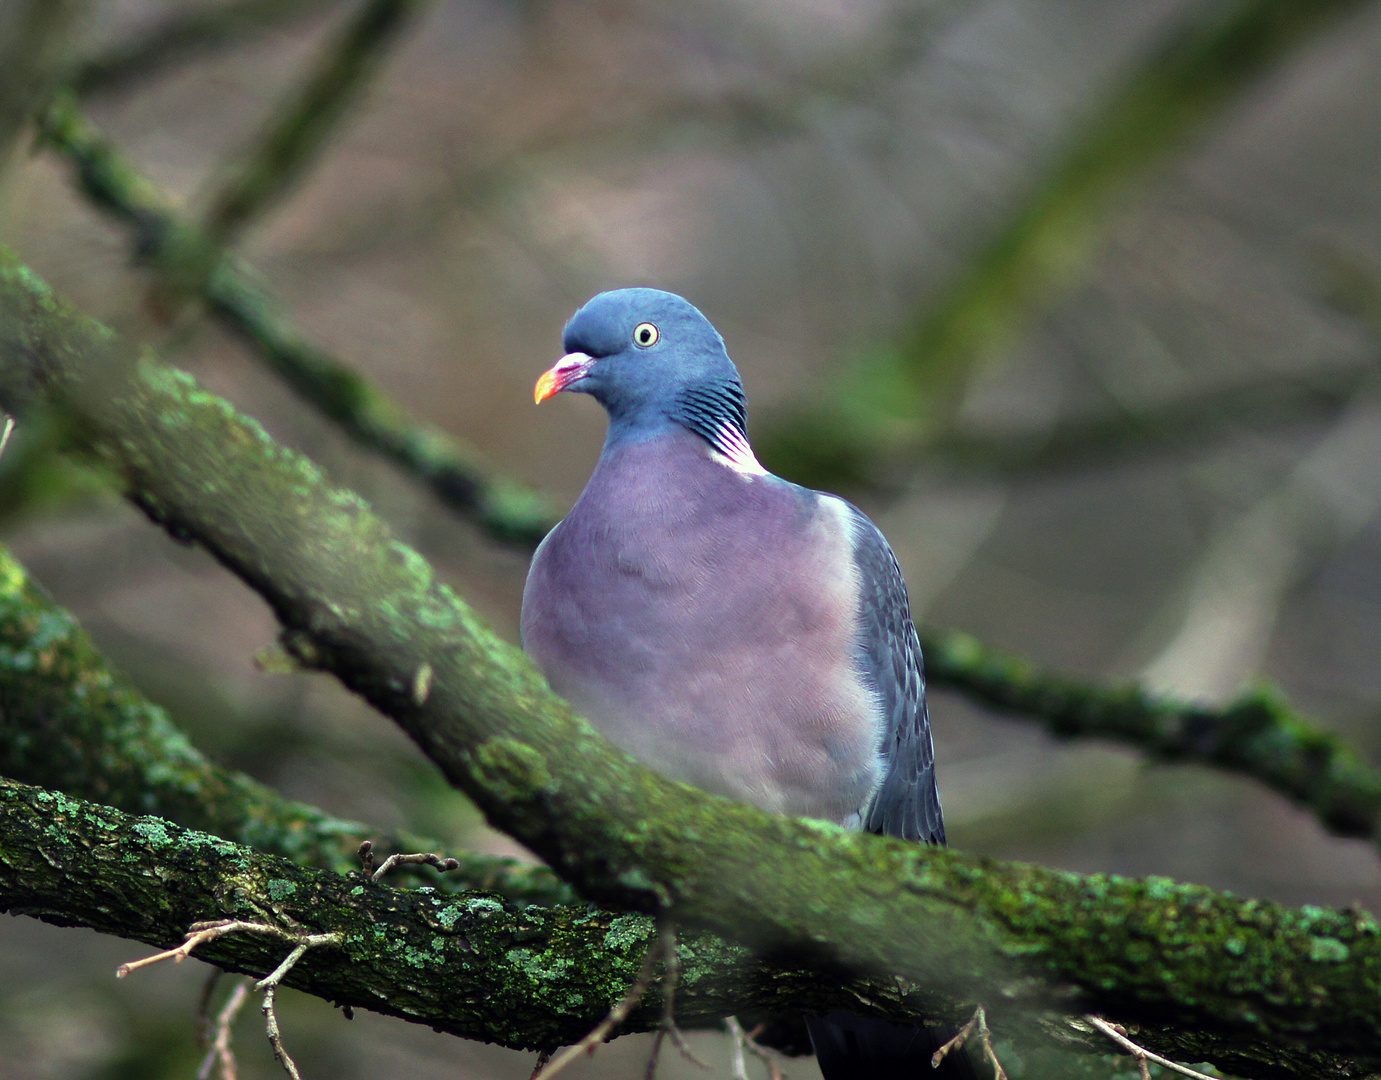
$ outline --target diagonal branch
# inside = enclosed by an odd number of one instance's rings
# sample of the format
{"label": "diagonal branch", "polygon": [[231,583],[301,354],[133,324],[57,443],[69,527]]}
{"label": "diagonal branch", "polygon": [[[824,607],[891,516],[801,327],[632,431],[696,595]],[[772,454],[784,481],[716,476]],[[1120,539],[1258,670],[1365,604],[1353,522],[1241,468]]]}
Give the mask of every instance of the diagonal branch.
{"label": "diagonal branch", "polygon": [[1381,841],[1381,771],[1365,763],[1341,738],[1320,729],[1270,689],[1258,690],[1223,708],[1210,708],[1153,694],[1134,684],[1113,688],[1050,674],[1031,662],[992,650],[965,633],[922,634],[929,684],[964,691],[970,698],[1044,725],[1059,737],[1105,738],[1128,743],[1154,756],[1173,761],[1196,761],[1252,777],[1312,811],[1326,828],[1339,835]]}
{"label": "diagonal branch", "polygon": [[[1112,1023],[1171,1027],[1173,1043],[1147,1037],[1148,1048],[1261,1076],[1320,1076],[1320,1061],[1344,1075],[1360,1075],[1381,1041],[1381,932],[1369,915],[1239,900],[1199,886],[1076,874],[971,857],[808,821],[780,818],[663,779],[615,749],[553,694],[519,651],[498,639],[354,494],[329,486],[319,471],[174,368],[129,352],[111,332],[68,308],[10,255],[0,261],[0,407],[20,413],[46,398],[71,411],[91,452],[124,480],[130,499],[176,535],[197,540],[268,601],[283,625],[285,644],[305,663],[333,674],[397,722],[497,826],[527,845],[590,899],[718,931],[765,954],[814,955],[851,972],[891,972],[945,998],[985,999],[993,1016],[1040,1008],[1102,1015]],[[428,695],[413,692],[424,665],[433,672]]]}
{"label": "diagonal branch", "polygon": [[531,550],[557,520],[541,496],[532,489],[492,471],[478,450],[435,426],[417,421],[381,390],[303,336],[273,298],[238,261],[219,252],[209,240],[176,212],[167,196],[123,158],[81,113],[71,95],[59,95],[42,119],[43,137],[73,163],[80,186],[99,207],[133,228],[138,256],[175,289],[189,280],[204,286],[203,298],[223,326],[244,341],[305,400],[342,427],[348,435],[425,485],[444,503],[483,529],[493,539]]}
{"label": "diagonal branch", "polygon": [[254,216],[283,196],[303,176],[335,130],[348,105],[355,99],[412,17],[423,5],[421,0],[364,0],[358,12],[324,51],[303,83],[292,91],[243,158],[233,165],[222,187],[213,196],[202,227],[212,247],[221,247],[232,241]]}
{"label": "diagonal branch", "polygon": [[[0,775],[136,813],[149,813],[310,866],[341,871],[358,868],[356,853],[363,838],[380,836],[363,824],[337,819],[316,808],[290,800],[244,774],[215,765],[192,746],[165,713],[105,663],[75,619],[32,584],[22,566],[0,546]],[[460,865],[445,881],[486,889],[529,903],[558,903],[570,900],[570,891],[545,869],[524,867],[509,859],[471,854],[459,856]],[[434,841],[403,834],[379,839],[382,849],[430,850],[440,846]]]}
{"label": "diagonal branch", "polygon": [[1141,454],[1170,450],[1183,453],[1254,430],[1304,425],[1328,420],[1339,414],[1368,382],[1375,381],[1378,363],[1374,358],[1362,364],[1294,377],[1274,375],[1228,387],[1215,388],[1157,403],[1063,419],[1044,429],[1024,432],[971,434],[953,430],[926,445],[925,459],[958,473],[1012,477],[1076,468],[1100,467]]}
{"label": "diagonal branch", "polygon": [[342,0],[228,0],[212,6],[199,5],[174,11],[145,31],[115,44],[78,62],[64,81],[82,97],[117,91],[172,67],[186,63],[214,49],[263,34],[338,5]]}
{"label": "diagonal branch", "polygon": [[[548,1048],[575,1042],[634,982],[645,954],[658,942],[655,919],[579,907],[518,909],[485,892],[442,896],[429,889],[399,890],[366,881],[364,876],[311,869],[210,835],[0,779],[0,909],[62,925],[77,925],[171,949],[186,945],[193,926],[213,926],[195,939],[193,956],[260,979],[282,964],[283,940],[324,933],[339,937],[340,950],[314,950],[289,972],[285,984],[340,1004],[366,1008],[455,1034],[521,1048]],[[846,1007],[866,996],[880,1014],[899,1019],[936,1003],[890,980],[826,981],[808,967],[758,963],[747,951],[699,933],[681,942],[686,968],[678,989],[678,1019],[687,1027],[716,1027],[727,1010]],[[662,1022],[660,992],[655,986],[626,1020],[625,1031],[656,1030]],[[225,922],[248,928],[250,933],[224,933]]]}
{"label": "diagonal branch", "polygon": [[1015,203],[996,232],[915,316],[892,343],[882,343],[863,363],[836,382],[830,404],[782,415],[759,444],[759,457],[809,484],[867,483],[892,460],[910,458],[948,422],[970,371],[1013,339],[1032,313],[1077,277],[1097,252],[1107,223],[1118,208],[1232,103],[1326,28],[1363,5],[1362,0],[1231,0],[1182,5],[1171,23],[1106,96],[1100,107],[1073,128],[1066,144]]}

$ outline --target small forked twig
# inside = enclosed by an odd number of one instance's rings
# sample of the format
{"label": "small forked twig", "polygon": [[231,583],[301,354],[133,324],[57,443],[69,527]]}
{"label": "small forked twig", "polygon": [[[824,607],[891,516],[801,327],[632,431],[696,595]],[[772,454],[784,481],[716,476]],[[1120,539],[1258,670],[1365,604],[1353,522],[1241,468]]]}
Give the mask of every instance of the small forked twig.
{"label": "small forked twig", "polygon": [[240,931],[263,933],[296,941],[297,937],[277,927],[266,924],[232,920],[193,923],[183,943],[179,946],[141,959],[123,964],[117,969],[116,978],[123,978],[138,969],[170,959],[178,963],[187,958],[197,946],[227,934]]}
{"label": "small forked twig", "polygon": [[773,1054],[755,1041],[756,1037],[764,1028],[766,1024],[759,1024],[751,1031],[746,1031],[734,1015],[726,1018],[725,1022],[732,1039],[732,1072],[733,1080],[749,1080],[747,1075],[745,1052],[759,1058],[766,1066],[770,1080],[784,1080],[784,1075]]}
{"label": "small forked twig", "polygon": [[949,1040],[935,1051],[931,1059],[931,1068],[937,1068],[949,1053],[961,1050],[969,1038],[976,1035],[985,1058],[994,1071],[994,1080],[1009,1080],[992,1047],[990,1030],[987,1025],[985,1008],[979,1005],[970,1020]]}
{"label": "small forked twig", "polygon": [[[197,1080],[210,1080],[213,1068],[217,1068],[218,1080],[237,1080],[237,1067],[231,1044],[231,1025],[249,995],[249,985],[241,980],[235,986],[226,1002],[209,1026],[207,1034],[208,1049],[205,1057],[197,1073]],[[213,978],[220,973],[220,969],[214,969]]]}
{"label": "small forked twig", "polygon": [[460,864],[455,858],[441,856],[435,853],[425,853],[393,854],[387,857],[377,869],[374,868],[373,841],[365,840],[360,845],[357,853],[362,865],[363,872],[370,881],[376,883],[388,872],[400,865],[430,865],[442,873],[457,869]]}
{"label": "small forked twig", "polygon": [[680,965],[675,930],[668,922],[659,927],[658,948],[664,957],[664,971],[663,1014],[661,1023],[654,1039],[645,1073],[645,1080],[653,1080],[660,1055],[661,1044],[668,1036],[683,1058],[706,1072],[712,1068],[694,1054],[674,1020],[675,997],[680,977]]}
{"label": "small forked twig", "polygon": [[593,1054],[595,1050],[627,1017],[645,994],[653,981],[656,965],[661,953],[660,939],[648,952],[638,976],[626,994],[592,1030],[578,1042],[568,1047],[541,1065],[534,1073],[531,1080],[549,1080],[583,1054]]}
{"label": "small forked twig", "polygon": [[[679,969],[676,958],[675,931],[666,925],[659,932],[657,940],[649,949],[636,979],[626,994],[592,1030],[578,1042],[567,1047],[555,1056],[547,1055],[547,1061],[540,1058],[530,1080],[550,1080],[582,1055],[591,1054],[622,1024],[644,996],[654,980],[658,961],[662,962],[669,989],[664,996],[664,1020],[654,1045],[648,1071],[654,1070],[661,1039],[668,1029],[668,1020],[673,1004],[675,979]],[[706,1069],[690,1052],[671,1024],[674,1040],[688,1058]]]}
{"label": "small forked twig", "polygon": [[[276,937],[293,943],[293,950],[268,976],[254,983],[253,989],[264,992],[261,1010],[265,1017],[267,1037],[276,1058],[292,1080],[301,1080],[301,1075],[283,1044],[274,1006],[275,991],[282,980],[309,949],[342,942],[339,933],[306,934],[294,932],[273,925],[235,920],[193,923],[182,945],[120,966],[116,978],[123,978],[133,971],[169,959],[181,963],[198,945],[233,932],[252,932]],[[234,1080],[235,1063],[229,1048],[229,1024],[244,1001],[236,992],[217,1019],[216,1040],[199,1076],[208,1076],[211,1060],[220,1060],[222,1068],[222,1080]],[[224,1055],[217,1050],[223,1034]]]}
{"label": "small forked twig", "polygon": [[1097,1030],[1119,1045],[1137,1060],[1143,1077],[1149,1078],[1148,1061],[1154,1063],[1195,1080],[1219,1080],[1207,1074],[1165,1058],[1135,1043],[1126,1035],[1126,1031],[1118,1025],[1111,1024],[1097,1016],[1089,1014],[1082,1018]]}

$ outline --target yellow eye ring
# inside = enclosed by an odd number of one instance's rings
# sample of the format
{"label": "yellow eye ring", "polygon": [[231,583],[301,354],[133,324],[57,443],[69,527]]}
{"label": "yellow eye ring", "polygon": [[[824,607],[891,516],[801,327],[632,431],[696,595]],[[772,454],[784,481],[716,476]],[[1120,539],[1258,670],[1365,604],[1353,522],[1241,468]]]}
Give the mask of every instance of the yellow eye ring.
{"label": "yellow eye ring", "polygon": [[649,348],[657,343],[660,336],[658,328],[650,322],[644,322],[635,327],[633,334],[633,343],[640,348]]}

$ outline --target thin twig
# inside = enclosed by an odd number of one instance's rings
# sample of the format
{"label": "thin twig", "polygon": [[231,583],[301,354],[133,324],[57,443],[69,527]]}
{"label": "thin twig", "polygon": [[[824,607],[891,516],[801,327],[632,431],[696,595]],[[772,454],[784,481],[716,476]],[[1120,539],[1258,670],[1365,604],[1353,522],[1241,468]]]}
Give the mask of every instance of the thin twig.
{"label": "thin twig", "polygon": [[683,1058],[705,1071],[710,1071],[710,1066],[695,1055],[674,1020],[675,998],[680,979],[680,966],[675,929],[670,923],[663,923],[659,929],[659,943],[664,959],[663,1015],[661,1025],[656,1036],[646,1072],[647,1080],[651,1080],[654,1075],[661,1044],[664,1037],[669,1037]]}
{"label": "thin twig", "polygon": [[[265,992],[261,1009],[265,1017],[267,1037],[275,1056],[292,1080],[301,1080],[301,1075],[283,1044],[274,1006],[276,989],[283,979],[310,948],[341,943],[340,933],[303,934],[272,925],[234,920],[193,924],[181,946],[120,966],[116,976],[121,979],[136,969],[170,959],[180,963],[199,945],[233,932],[250,932],[274,936],[294,943],[294,947],[285,959],[268,975],[254,984],[254,989]],[[229,1057],[229,1033],[225,1037],[226,1055]],[[229,1058],[231,1072],[229,1080],[233,1080],[233,1058]],[[236,1011],[242,1002],[235,1005]]]}
{"label": "thin twig", "polygon": [[552,1058],[533,1074],[531,1080],[550,1080],[583,1054],[592,1054],[623,1022],[641,1000],[654,980],[657,963],[664,958],[665,942],[661,935],[648,951],[639,974],[627,993],[593,1029],[579,1041]]}
{"label": "thin twig", "polygon": [[750,1032],[745,1030],[735,1016],[729,1016],[724,1020],[732,1039],[732,1073],[734,1080],[749,1080],[747,1075],[745,1052],[759,1058],[765,1065],[768,1071],[769,1080],[784,1080],[784,1075],[774,1055],[755,1041],[756,1037],[766,1025],[761,1023]]}
{"label": "thin twig", "polygon": [[15,421],[13,417],[6,415],[3,430],[4,431],[0,431],[0,456],[2,456],[12,433],[15,427]]}
{"label": "thin twig", "polygon": [[325,144],[350,103],[421,4],[420,0],[367,0],[337,37],[328,45],[302,84],[294,88],[241,161],[236,163],[222,189],[213,196],[202,228],[213,247],[225,246],[255,216],[278,199],[299,180]]}
{"label": "thin twig", "polygon": [[267,1037],[275,1057],[279,1062],[292,1080],[302,1080],[299,1070],[283,1044],[274,1006],[276,986],[271,986],[265,989],[261,1010],[265,1018]]}
{"label": "thin twig", "polygon": [[1149,1061],[1196,1080],[1220,1080],[1217,1078],[1165,1058],[1139,1045],[1126,1036],[1125,1029],[1107,1022],[1092,1014],[1083,1016],[1084,1020],[1124,1049],[1139,1061],[1143,1077],[1149,1074],[1145,1063]]}
{"label": "thin twig", "polygon": [[266,924],[233,920],[222,920],[213,922],[193,924],[184,941],[180,946],[134,961],[123,964],[117,969],[116,978],[123,978],[136,970],[170,959],[177,963],[187,958],[197,946],[230,933],[242,931],[272,935],[296,941],[297,937],[277,927]]}
{"label": "thin twig", "polygon": [[377,882],[399,865],[429,865],[443,873],[455,870],[461,865],[457,859],[429,852],[404,854],[398,853],[388,856],[378,868],[374,869],[373,854],[373,841],[365,840],[360,845],[357,853],[362,865],[363,873],[372,882]]}
{"label": "thin twig", "polygon": [[995,1080],[1007,1080],[1007,1076],[991,1045],[991,1032],[987,1025],[985,1008],[979,1005],[970,1020],[949,1040],[934,1052],[931,1059],[931,1068],[937,1068],[950,1053],[961,1051],[970,1037],[976,1035],[985,1058],[992,1068]]}
{"label": "thin twig", "polygon": [[[210,1027],[207,1054],[197,1073],[197,1080],[210,1080],[213,1067],[219,1065],[218,1080],[236,1080],[237,1074],[236,1062],[231,1045],[232,1024],[249,995],[249,985],[243,981],[238,981],[226,1002]],[[219,974],[221,969],[215,969],[215,974]]]}

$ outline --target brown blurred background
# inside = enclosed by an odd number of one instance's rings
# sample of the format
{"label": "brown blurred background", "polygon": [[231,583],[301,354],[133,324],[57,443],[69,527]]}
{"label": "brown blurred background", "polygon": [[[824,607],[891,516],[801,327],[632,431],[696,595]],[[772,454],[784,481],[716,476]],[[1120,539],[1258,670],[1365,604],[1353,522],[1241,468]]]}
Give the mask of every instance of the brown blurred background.
{"label": "brown blurred background", "polygon": [[[300,187],[253,223],[237,247],[305,331],[418,414],[480,446],[495,468],[540,486],[560,510],[574,501],[600,449],[604,416],[583,397],[532,407],[532,380],[557,357],[563,320],[596,290],[645,283],[687,295],[722,331],[749,390],[755,436],[856,384],[858,364],[937,310],[1077,155],[1106,110],[1184,25],[1261,5],[1077,0],[565,0],[437,0],[414,18]],[[1103,199],[1062,224],[1031,304],[1013,304],[934,394],[950,404],[912,453],[890,457],[880,480],[847,489],[887,532],[909,580],[916,616],[1077,676],[1144,679],[1157,688],[1221,703],[1262,678],[1374,759],[1381,753],[1381,404],[1375,382],[1381,253],[1381,6],[1357,2],[1315,32],[1300,31],[1262,73],[1219,101],[1191,100],[1188,135],[1115,177]],[[265,605],[199,551],[177,546],[116,497],[55,486],[49,496],[1,509],[0,537],[122,668],[214,757],[341,816],[509,852],[392,726],[323,677],[261,673],[252,657],[276,632]],[[931,701],[946,819],[956,848],[1081,870],[1163,875],[1293,903],[1381,905],[1381,866],[1371,845],[1328,837],[1311,817],[1253,783],[1196,767],[1150,766],[1133,750],[1051,740],[1020,719],[996,718],[948,692]],[[130,336],[167,347],[178,363],[362,494],[504,635],[514,640],[526,557],[487,540],[397,471],[358,449],[208,319],[157,320],[126,232],[90,206],[60,155],[41,150],[12,160],[0,191],[0,236],[72,301]],[[163,965],[116,984],[113,968],[145,947],[12,918],[0,923],[0,1078],[190,1078],[198,1063],[192,1019],[205,968]],[[83,107],[140,168],[194,212],[355,4],[284,0],[263,27],[88,91]],[[349,1024],[327,1005],[290,991],[280,1001],[285,1036],[306,1077],[527,1077],[533,1058],[364,1014]],[[70,49],[77,60],[141,38],[198,3],[98,0]],[[1117,426],[1073,454],[1044,453],[1069,425],[1110,416],[1139,432],[1154,418],[1193,421],[1165,438],[1127,447]],[[242,1077],[281,1076],[250,1009],[236,1028]],[[640,1077],[646,1045],[628,1038],[569,1075]],[[727,1077],[727,1045],[706,1033],[696,1046]],[[1258,390],[1280,407],[1234,410]],[[982,459],[982,447],[1015,445],[1030,452]],[[703,1075],[668,1057],[662,1076]],[[786,1066],[793,1080],[818,1075],[800,1060]]]}

